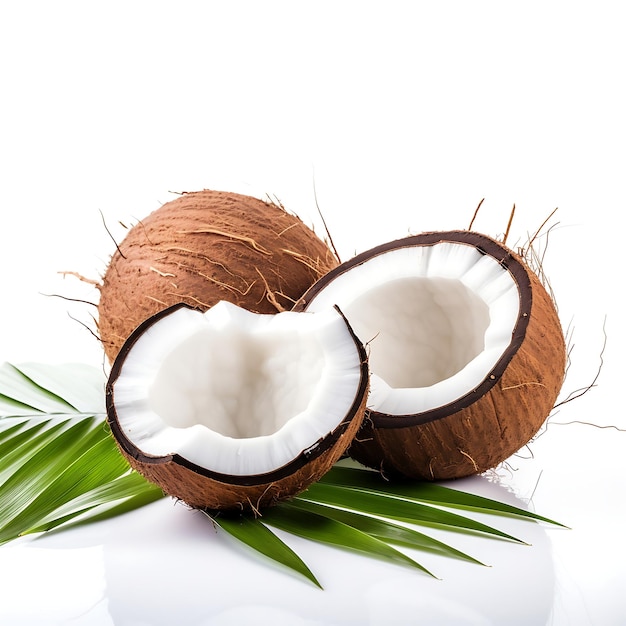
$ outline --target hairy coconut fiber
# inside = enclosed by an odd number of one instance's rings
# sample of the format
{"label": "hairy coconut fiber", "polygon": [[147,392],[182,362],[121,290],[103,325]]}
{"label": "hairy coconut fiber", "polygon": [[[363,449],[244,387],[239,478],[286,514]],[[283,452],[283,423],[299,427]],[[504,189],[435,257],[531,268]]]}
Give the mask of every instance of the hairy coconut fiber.
{"label": "hairy coconut fiber", "polygon": [[133,227],[113,255],[99,287],[98,330],[107,357],[112,362],[126,339],[141,322],[161,310],[180,302],[205,310],[223,299],[258,313],[271,313],[292,308],[294,302],[321,276],[339,263],[329,247],[298,218],[277,205],[256,198],[229,192],[205,190],[185,194],[163,205]]}
{"label": "hairy coconut fiber", "polygon": [[[519,294],[520,308],[510,342],[493,368],[486,372],[482,382],[460,397],[454,397],[434,408],[421,412],[399,415],[385,414],[369,408],[363,426],[349,449],[350,455],[356,460],[389,476],[398,475],[416,479],[437,480],[458,478],[483,472],[498,465],[522,448],[534,437],[554,407],[564,379],[566,363],[566,349],[560,321],[552,298],[540,280],[522,257],[492,238],[471,231],[453,231],[438,233],[425,233],[383,245],[362,254],[334,269],[309,290],[295,308],[300,311],[314,309],[315,299],[340,276],[358,267],[366,268],[368,260],[389,251],[408,246],[434,246],[442,242],[454,242],[474,246],[483,254],[491,255],[512,276]],[[350,320],[350,310],[340,298],[336,301]],[[375,350],[375,340],[368,349]],[[371,374],[377,374],[372,365]]]}
{"label": "hairy coconut fiber", "polygon": [[364,396],[359,406],[355,408],[354,417],[321,441],[315,450],[304,452],[291,463],[272,473],[242,478],[217,474],[188,462],[178,455],[156,458],[143,455],[122,436],[113,423],[111,426],[123,454],[134,469],[150,481],[161,487],[166,494],[179,499],[192,507],[210,510],[229,510],[257,512],[266,507],[273,506],[297,495],[324,476],[344,454],[362,422],[366,402]]}

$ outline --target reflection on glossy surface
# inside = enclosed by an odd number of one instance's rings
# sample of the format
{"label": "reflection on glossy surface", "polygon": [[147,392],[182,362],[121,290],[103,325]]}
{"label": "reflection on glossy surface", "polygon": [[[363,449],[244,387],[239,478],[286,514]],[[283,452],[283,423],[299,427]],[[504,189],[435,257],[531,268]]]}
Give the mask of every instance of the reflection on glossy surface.
{"label": "reflection on glossy surface", "polygon": [[52,550],[42,547],[40,542],[25,543],[3,547],[0,562],[0,623],[9,626],[19,626],[29,624],[56,624],[88,614],[106,598],[107,587],[102,546],[81,547],[70,541],[66,550]]}
{"label": "reflection on glossy surface", "polygon": [[[423,574],[282,534],[319,577],[324,591],[252,553],[215,529],[207,518],[166,498],[125,516],[3,548],[3,561],[22,573],[22,580],[4,575],[1,588],[10,600],[0,605],[0,622],[14,625],[68,623],[125,626],[163,626],[181,621],[190,625],[251,623],[255,615],[257,623],[296,626],[356,624],[362,625],[417,624],[543,624],[550,618],[555,576],[549,541],[542,524],[469,513],[520,538],[533,546],[518,545],[503,541],[434,530],[426,531],[477,557],[492,567],[485,567],[418,552],[411,553],[444,580],[434,580]],[[457,488],[523,506],[509,491],[481,476],[454,483]],[[48,589],[40,605],[28,601],[32,589]]]}

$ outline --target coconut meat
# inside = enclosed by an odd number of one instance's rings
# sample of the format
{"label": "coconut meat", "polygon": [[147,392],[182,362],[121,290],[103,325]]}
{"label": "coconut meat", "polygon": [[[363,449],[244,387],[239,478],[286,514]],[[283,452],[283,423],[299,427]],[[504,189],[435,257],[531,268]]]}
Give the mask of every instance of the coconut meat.
{"label": "coconut meat", "polygon": [[227,475],[258,475],[282,467],[336,428],[350,412],[361,380],[361,362],[356,344],[343,317],[334,308],[317,314],[284,312],[274,315],[254,314],[227,302],[220,302],[205,313],[185,308],[178,309],[147,328],[128,353],[114,387],[115,408],[120,426],[125,434],[142,453],[152,456],[179,455],[203,468]]}
{"label": "coconut meat", "polygon": [[307,307],[307,311],[321,311],[336,303],[340,307],[368,351],[372,385],[367,408],[391,415],[411,415],[443,406],[471,391],[484,380],[510,344],[520,311],[519,291],[515,280],[508,270],[494,258],[467,244],[451,242],[441,242],[435,245],[398,247],[377,255],[337,276],[314,297]]}

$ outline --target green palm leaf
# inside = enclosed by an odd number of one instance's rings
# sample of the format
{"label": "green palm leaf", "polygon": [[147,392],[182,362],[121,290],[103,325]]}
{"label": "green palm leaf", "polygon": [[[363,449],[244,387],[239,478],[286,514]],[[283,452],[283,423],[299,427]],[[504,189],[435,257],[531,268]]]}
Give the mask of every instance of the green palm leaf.
{"label": "green palm leaf", "polygon": [[355,488],[377,493],[382,492],[400,497],[407,500],[475,511],[495,515],[499,514],[508,516],[532,519],[563,527],[562,524],[527,510],[481,496],[442,486],[434,483],[413,481],[408,480],[392,482],[383,478],[379,473],[364,470],[360,468],[336,465],[326,475],[321,478],[319,482],[340,486]]}
{"label": "green palm leaf", "polygon": [[[86,365],[49,366],[31,363],[18,366],[6,364],[0,366],[0,545],[28,533],[38,533],[103,519],[128,511],[163,497],[162,491],[131,470],[105,425],[104,373]],[[479,496],[428,483],[386,481],[376,472],[339,463],[317,483],[291,501],[262,512],[261,517],[227,515],[204,511],[221,530],[258,552],[304,577],[318,587],[320,583],[304,562],[270,527],[311,540],[362,553],[432,574],[429,570],[393,546],[404,547],[477,563],[476,559],[409,526],[435,527],[523,543],[511,535],[448,509],[521,517],[537,522],[556,523],[531,512]]]}
{"label": "green palm leaf", "polygon": [[299,556],[286,544],[257,519],[246,516],[233,517],[226,515],[215,515],[211,516],[207,514],[211,520],[231,536],[278,563],[304,576],[321,589],[320,583]]}
{"label": "green palm leaf", "polygon": [[391,522],[387,520],[354,511],[346,510],[296,498],[292,501],[291,506],[314,512],[336,520],[389,543],[431,553],[454,558],[482,565],[485,565],[473,557],[425,534],[414,529]]}
{"label": "green palm leaf", "polygon": [[0,369],[0,544],[29,533],[39,532],[88,519],[101,519],[162,497],[162,492],[131,471],[105,427],[103,374],[94,368],[79,365],[47,366],[28,364],[18,367],[5,363]]}
{"label": "green palm leaf", "polygon": [[163,497],[162,490],[146,482],[144,478],[135,472],[130,472],[116,478],[107,483],[100,484],[56,509],[48,516],[43,518],[39,523],[22,534],[28,534],[49,531],[61,526],[65,528],[76,525],[106,519],[127,512]]}
{"label": "green palm leaf", "polygon": [[[0,365],[0,420],[8,417],[65,414],[77,415],[81,414],[104,415],[104,399],[105,377],[103,372],[92,366],[81,364],[48,365],[35,363],[25,363],[18,366],[6,362]],[[17,412],[13,410],[15,406],[27,407],[23,411]]]}
{"label": "green palm leaf", "polygon": [[408,556],[392,547],[378,536],[360,529],[358,524],[348,518],[334,515],[322,507],[301,507],[296,504],[285,503],[281,506],[274,507],[266,512],[262,518],[262,523],[275,527],[295,535],[330,545],[369,555],[389,562],[401,564],[416,568],[432,576],[433,574]]}
{"label": "green palm leaf", "polygon": [[359,511],[400,521],[458,531],[481,533],[495,537],[521,543],[522,541],[510,535],[485,524],[464,516],[412,500],[406,499],[385,493],[366,492],[330,484],[318,483],[310,486],[300,497],[312,501]]}

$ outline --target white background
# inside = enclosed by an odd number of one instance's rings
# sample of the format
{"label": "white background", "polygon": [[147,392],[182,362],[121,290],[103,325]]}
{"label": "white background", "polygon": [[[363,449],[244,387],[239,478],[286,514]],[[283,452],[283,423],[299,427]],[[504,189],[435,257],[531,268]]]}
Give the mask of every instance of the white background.
{"label": "white background", "polygon": [[[569,532],[546,530],[544,555],[553,574],[547,611],[526,616],[524,607],[533,606],[537,578],[515,570],[517,553],[504,551],[489,577],[445,563],[437,597],[425,580],[347,555],[308,547],[326,586],[324,596],[289,577],[219,543],[208,580],[219,587],[222,572],[236,572],[245,597],[255,597],[254,585],[290,588],[290,595],[271,593],[229,610],[224,589],[187,623],[219,623],[236,623],[246,606],[276,623],[392,623],[387,596],[400,623],[420,623],[417,616],[433,614],[434,623],[493,623],[499,606],[510,606],[509,622],[565,624],[620,624],[626,620],[626,572],[620,551],[626,514],[623,483],[626,418],[621,398],[624,343],[621,267],[626,187],[626,20],[620,2],[188,2],[109,2],[3,2],[0,6],[0,361],[81,362],[102,366],[102,351],[84,324],[93,328],[94,307],[63,298],[97,301],[97,288],[57,272],[69,270],[98,281],[115,246],[102,221],[119,241],[125,228],[183,191],[211,188],[276,198],[323,234],[314,193],[342,259],[379,243],[421,231],[467,228],[479,200],[485,199],[473,228],[496,237],[504,233],[513,204],[517,208],[508,244],[521,246],[556,208],[549,239],[538,239],[571,350],[571,362],[562,397],[591,383],[600,368],[598,385],[551,417],[546,432],[497,473],[506,489],[541,513],[572,526]],[[124,541],[100,541],[102,533],[124,533],[119,519],[87,538],[69,533],[52,544],[0,548],[8,562],[22,563],[31,596],[49,598],[39,614],[4,580],[1,614],[20,624],[47,614],[74,623],[151,623],[126,597],[127,621],[110,600],[121,588],[109,569],[105,584],[96,574],[90,592],[97,610],[88,611],[73,597],[48,592],[60,559],[77,558],[83,571],[101,568],[103,545],[118,559]],[[141,557],[161,549],[165,559],[181,541],[177,531],[195,523],[161,502],[150,519],[156,538],[136,536],[137,568]],[[367,586],[381,575],[396,577],[394,587]],[[190,601],[179,588],[171,593],[188,606]],[[196,543],[179,547],[196,556]],[[487,489],[480,478],[467,489]],[[90,583],[88,574],[67,584]],[[362,601],[356,614],[345,608]],[[131,517],[130,527],[146,514]]]}

